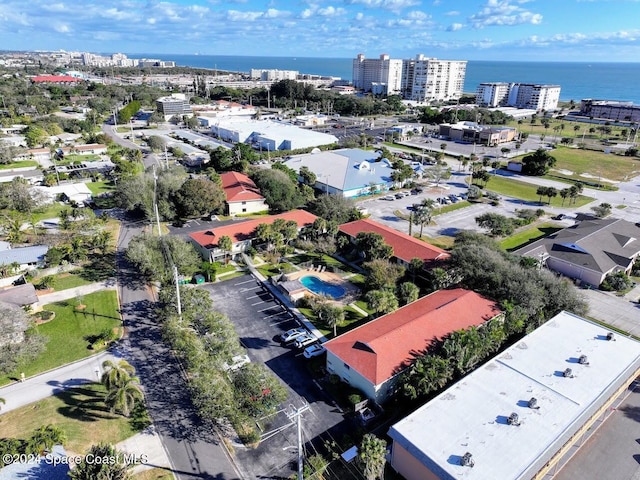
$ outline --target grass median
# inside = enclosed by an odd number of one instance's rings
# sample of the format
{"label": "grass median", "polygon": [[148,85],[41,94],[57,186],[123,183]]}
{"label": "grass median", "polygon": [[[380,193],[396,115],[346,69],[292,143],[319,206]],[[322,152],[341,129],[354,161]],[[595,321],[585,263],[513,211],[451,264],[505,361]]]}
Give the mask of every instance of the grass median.
{"label": "grass median", "polygon": [[501,241],[501,246],[506,250],[513,251],[532,243],[541,238],[546,237],[560,230],[564,227],[551,223],[544,223],[525,229]]}
{"label": "grass median", "polygon": [[[536,193],[537,185],[495,175],[492,175],[484,189],[486,191],[492,191],[499,194],[511,197],[528,202],[532,202],[538,205],[549,205],[547,197],[542,196],[542,202],[540,202],[540,196]],[[568,198],[563,201],[559,195],[551,199],[550,205],[556,207],[576,208],[587,204],[595,200],[591,197],[580,195],[575,199],[575,203]]]}

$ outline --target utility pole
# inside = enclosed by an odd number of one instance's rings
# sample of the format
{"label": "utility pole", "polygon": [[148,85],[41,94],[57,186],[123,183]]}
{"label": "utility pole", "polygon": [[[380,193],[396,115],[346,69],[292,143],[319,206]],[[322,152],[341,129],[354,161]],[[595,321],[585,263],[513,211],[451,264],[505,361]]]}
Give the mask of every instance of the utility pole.
{"label": "utility pole", "polygon": [[302,407],[296,408],[292,405],[290,405],[291,412],[286,413],[290,420],[297,420],[297,430],[298,452],[298,467],[297,480],[303,480],[303,462],[304,458],[302,448],[302,426],[301,422],[302,418],[302,413],[310,409],[309,405],[306,402]]}
{"label": "utility pole", "polygon": [[180,319],[182,319],[181,301],[180,297],[179,282],[179,278],[178,273],[177,266],[173,265],[173,274],[175,282],[176,288],[176,292],[177,312],[179,316]]}
{"label": "utility pole", "polygon": [[152,165],[153,170],[154,186],[154,212],[155,214],[158,231],[158,236],[161,237],[162,233],[160,224],[159,213],[157,202],[157,178],[155,165],[156,164]]}
{"label": "utility pole", "polygon": [[168,156],[166,142],[164,146],[165,160],[165,167],[168,171],[169,165],[168,160]]}

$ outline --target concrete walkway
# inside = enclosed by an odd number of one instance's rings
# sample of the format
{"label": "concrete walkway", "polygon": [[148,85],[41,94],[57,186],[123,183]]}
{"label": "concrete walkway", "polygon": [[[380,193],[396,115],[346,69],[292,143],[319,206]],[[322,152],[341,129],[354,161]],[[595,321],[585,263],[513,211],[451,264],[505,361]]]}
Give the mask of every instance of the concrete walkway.
{"label": "concrete walkway", "polygon": [[38,295],[40,305],[44,305],[74,298],[85,295],[104,290],[116,290],[116,285],[115,278],[111,278],[104,281],[63,290],[41,295]]}
{"label": "concrete walkway", "polygon": [[134,467],[131,472],[135,474],[153,468],[165,468],[169,471],[172,468],[160,438],[156,431],[153,425],[143,431],[115,445],[117,449],[128,454],[134,455],[141,462]]}
{"label": "concrete walkway", "polygon": [[613,294],[594,289],[580,291],[589,305],[589,315],[596,319],[618,328],[631,334],[640,337],[640,304],[633,303],[623,297],[619,297]]}

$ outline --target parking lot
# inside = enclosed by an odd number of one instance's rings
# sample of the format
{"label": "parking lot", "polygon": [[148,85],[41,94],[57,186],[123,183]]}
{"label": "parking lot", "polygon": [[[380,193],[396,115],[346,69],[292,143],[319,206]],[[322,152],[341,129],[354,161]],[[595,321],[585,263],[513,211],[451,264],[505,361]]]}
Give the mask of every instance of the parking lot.
{"label": "parking lot", "polygon": [[[281,345],[277,339],[278,335],[291,328],[299,326],[288,311],[251,275],[245,275],[226,282],[204,285],[213,300],[215,309],[227,315],[234,325],[251,361],[264,364],[276,374],[289,389],[289,397],[283,406],[302,407],[306,401],[311,408],[302,415],[303,438],[306,443],[322,434],[323,438],[333,438],[338,439],[351,428],[349,421],[314,380],[306,367],[306,360],[299,351]],[[255,449],[248,449],[234,444],[235,454],[248,478],[287,478],[292,472],[292,463],[297,457],[297,434],[295,426],[290,426],[274,436],[264,441]],[[289,423],[287,416],[282,412],[273,418],[269,431]]]}

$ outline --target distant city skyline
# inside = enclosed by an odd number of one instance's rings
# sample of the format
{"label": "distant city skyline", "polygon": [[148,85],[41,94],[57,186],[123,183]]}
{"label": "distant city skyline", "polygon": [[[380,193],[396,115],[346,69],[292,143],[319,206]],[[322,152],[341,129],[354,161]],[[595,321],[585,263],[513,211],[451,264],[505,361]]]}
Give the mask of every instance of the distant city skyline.
{"label": "distant city skyline", "polygon": [[125,52],[131,55],[139,53],[328,57],[348,58],[363,53],[370,58],[386,52],[394,58],[410,58],[419,53],[444,59],[605,62],[640,62],[640,29],[636,27],[640,12],[640,0],[469,0],[453,2],[449,0],[168,0],[161,1],[113,0],[107,3],[97,0],[58,1],[32,0],[4,0],[0,6],[0,48],[7,50],[77,50],[97,52]]}

